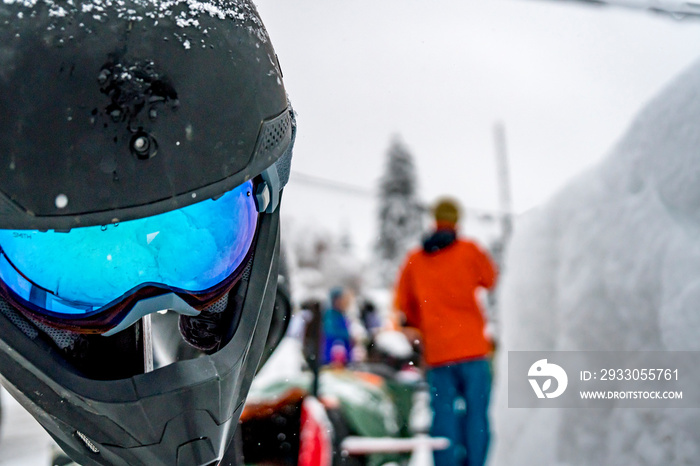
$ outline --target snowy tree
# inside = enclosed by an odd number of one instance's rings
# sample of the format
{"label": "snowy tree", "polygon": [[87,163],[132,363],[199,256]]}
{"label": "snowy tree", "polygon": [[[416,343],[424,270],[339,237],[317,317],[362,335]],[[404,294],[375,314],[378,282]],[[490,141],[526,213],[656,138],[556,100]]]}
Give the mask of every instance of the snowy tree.
{"label": "snowy tree", "polygon": [[379,234],[375,249],[379,279],[382,285],[391,286],[395,280],[399,267],[407,252],[419,240],[422,230],[422,211],[417,196],[417,178],[412,155],[400,140],[395,137],[392,141],[387,153],[385,171],[379,182]]}

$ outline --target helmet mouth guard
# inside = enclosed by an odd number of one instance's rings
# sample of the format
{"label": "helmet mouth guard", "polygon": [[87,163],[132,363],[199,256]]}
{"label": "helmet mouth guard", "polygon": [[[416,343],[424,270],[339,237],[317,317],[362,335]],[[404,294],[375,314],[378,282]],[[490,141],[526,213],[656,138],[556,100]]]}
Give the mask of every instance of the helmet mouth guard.
{"label": "helmet mouth guard", "polygon": [[[80,373],[56,350],[37,351],[37,346],[43,346],[41,341],[32,340],[0,313],[0,379],[7,388],[46,429],[63,449],[81,465],[143,466],[208,465],[220,459],[236,426],[242,405],[263,352],[272,317],[276,291],[279,245],[279,211],[262,217],[239,319],[231,325],[229,339],[216,353],[174,363],[150,372],[115,380],[96,380]],[[173,411],[172,407],[187,403],[188,409],[184,412]],[[85,441],[86,437],[89,441],[98,454]]]}

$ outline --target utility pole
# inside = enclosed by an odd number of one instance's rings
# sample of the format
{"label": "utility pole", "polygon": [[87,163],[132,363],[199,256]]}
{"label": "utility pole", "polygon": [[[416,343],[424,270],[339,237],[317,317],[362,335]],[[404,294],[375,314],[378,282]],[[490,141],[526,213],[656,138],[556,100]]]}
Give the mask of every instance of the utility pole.
{"label": "utility pole", "polygon": [[499,121],[494,124],[494,132],[499,191],[499,205],[501,212],[502,240],[504,246],[507,244],[512,233],[512,209],[510,179],[508,163],[506,140],[505,127],[503,123]]}
{"label": "utility pole", "polygon": [[[512,234],[512,211],[510,181],[507,153],[506,137],[504,124],[499,121],[494,124],[493,131],[494,136],[498,186],[499,196],[499,203],[501,230],[500,238],[492,246],[492,254],[499,270],[502,273],[505,267],[505,250]],[[498,304],[495,290],[491,290],[487,295],[489,320],[498,328]],[[497,334],[498,330],[494,329]]]}

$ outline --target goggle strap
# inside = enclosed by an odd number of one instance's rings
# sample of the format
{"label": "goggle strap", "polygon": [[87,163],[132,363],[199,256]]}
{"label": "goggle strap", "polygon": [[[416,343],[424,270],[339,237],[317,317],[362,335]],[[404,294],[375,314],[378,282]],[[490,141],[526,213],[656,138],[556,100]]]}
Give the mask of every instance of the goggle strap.
{"label": "goggle strap", "polygon": [[171,292],[153,297],[142,299],[137,302],[128,314],[117,326],[102,334],[104,336],[111,336],[129,327],[143,317],[158,311],[169,310],[174,311],[180,314],[194,316],[201,313],[185,302],[182,298]]}
{"label": "goggle strap", "polygon": [[276,165],[272,165],[261,174],[262,181],[258,185],[255,192],[257,211],[263,213],[272,213],[277,207],[279,203],[280,193],[281,187]]}

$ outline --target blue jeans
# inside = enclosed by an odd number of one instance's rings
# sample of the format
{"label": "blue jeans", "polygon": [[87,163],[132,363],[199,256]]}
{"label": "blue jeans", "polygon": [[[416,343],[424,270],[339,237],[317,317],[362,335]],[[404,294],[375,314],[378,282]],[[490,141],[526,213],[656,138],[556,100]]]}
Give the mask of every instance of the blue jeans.
{"label": "blue jeans", "polygon": [[[431,435],[449,438],[452,444],[448,449],[434,452],[435,466],[453,466],[457,465],[480,466],[484,465],[489,444],[490,436],[488,417],[488,408],[491,386],[491,376],[489,362],[485,359],[476,359],[432,368],[427,371],[427,378],[431,388],[431,405],[433,412]],[[455,401],[459,398],[465,399],[466,411],[460,414],[455,409]]]}

